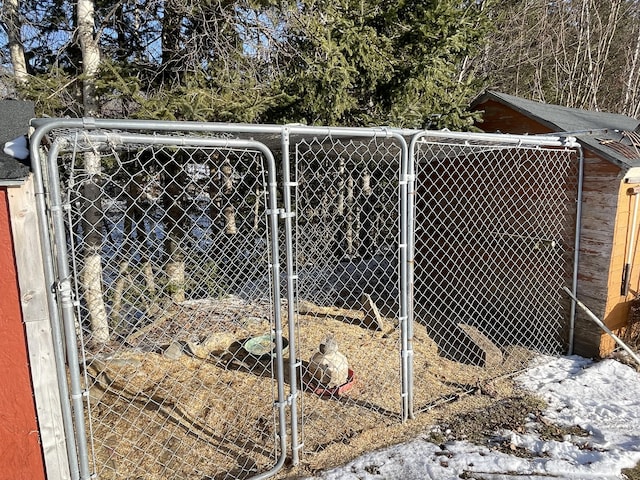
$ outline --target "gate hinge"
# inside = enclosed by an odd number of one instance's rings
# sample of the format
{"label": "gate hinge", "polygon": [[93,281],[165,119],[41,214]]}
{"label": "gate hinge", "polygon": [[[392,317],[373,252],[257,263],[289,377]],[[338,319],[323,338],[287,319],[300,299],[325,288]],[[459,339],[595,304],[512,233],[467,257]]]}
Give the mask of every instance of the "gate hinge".
{"label": "gate hinge", "polygon": [[279,209],[281,210],[279,216],[280,219],[293,218],[295,218],[295,212],[288,212],[288,213],[283,209]]}
{"label": "gate hinge", "polygon": [[280,216],[284,211],[285,210],[281,208],[277,208],[275,209],[266,209],[265,213],[268,215],[275,215]]}
{"label": "gate hinge", "polygon": [[54,291],[58,292],[59,293],[63,293],[71,290],[70,283],[71,283],[70,278],[66,277],[68,278],[62,278],[57,280],[54,285]]}
{"label": "gate hinge", "polygon": [[403,350],[401,354],[402,358],[406,358],[408,359],[413,357],[414,356],[414,352],[413,349],[406,349],[408,350]]}
{"label": "gate hinge", "polygon": [[74,399],[88,398],[90,394],[89,390],[82,390],[80,393],[76,394],[72,394],[70,395],[71,399],[76,400]]}
{"label": "gate hinge", "polygon": [[274,402],[274,407],[277,408],[290,406],[292,402],[291,396],[288,396],[286,399],[280,402]]}
{"label": "gate hinge", "polygon": [[289,394],[286,398],[286,399],[280,402],[274,402],[274,407],[278,407],[276,408],[290,406],[294,403],[298,396],[298,392],[295,393],[291,394]]}
{"label": "gate hinge", "polygon": [[416,174],[402,174],[404,175],[400,175],[400,179],[399,181],[401,185],[406,185],[410,182],[415,182],[416,178]]}

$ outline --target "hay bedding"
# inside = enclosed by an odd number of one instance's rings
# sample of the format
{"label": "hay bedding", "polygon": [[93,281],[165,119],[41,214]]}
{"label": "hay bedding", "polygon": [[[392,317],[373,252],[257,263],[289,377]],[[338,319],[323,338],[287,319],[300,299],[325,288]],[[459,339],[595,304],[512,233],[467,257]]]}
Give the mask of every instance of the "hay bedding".
{"label": "hay bedding", "polygon": [[[259,362],[240,354],[237,340],[270,332],[270,304],[247,304],[236,298],[213,302],[201,302],[182,305],[170,317],[162,319],[131,344],[108,357],[96,355],[88,364],[96,471],[101,479],[202,479],[245,478],[270,468],[276,461],[278,448],[274,439],[278,424],[274,409],[275,393],[270,362]],[[361,311],[318,307],[305,310],[298,318],[298,357],[303,363],[301,374],[306,379],[304,367],[327,334],[333,335],[355,374],[356,380],[352,389],[342,396],[325,398],[310,392],[301,392],[300,422],[304,451],[301,466],[278,476],[296,475],[342,463],[364,452],[397,441],[411,429],[424,428],[424,424],[415,420],[401,426],[399,329],[393,319],[385,318],[385,330],[378,331],[365,328]],[[499,370],[489,371],[439,358],[435,345],[419,326],[415,333],[414,350],[416,407],[438,403],[439,399],[459,393],[464,386],[475,385],[522,367],[523,351],[508,355]],[[189,350],[186,342],[201,341],[213,332],[219,332],[226,340],[226,350],[213,350],[207,358],[199,358]],[[164,356],[159,347],[177,341],[186,353],[174,361]]]}
{"label": "hay bedding", "polygon": [[[205,361],[185,356],[178,360],[169,360],[156,353],[135,353],[126,356],[129,360],[139,362],[132,366],[98,366],[95,361],[88,370],[99,369],[93,389],[98,391],[97,395],[92,395],[95,403],[92,412],[98,459],[97,468],[101,478],[133,478],[150,479],[173,478],[226,478],[227,471],[252,471],[261,466],[270,465],[274,456],[273,435],[268,426],[272,424],[272,383],[269,377],[245,372],[222,369]],[[105,465],[105,453],[110,461]],[[115,437],[102,443],[109,436]]]}

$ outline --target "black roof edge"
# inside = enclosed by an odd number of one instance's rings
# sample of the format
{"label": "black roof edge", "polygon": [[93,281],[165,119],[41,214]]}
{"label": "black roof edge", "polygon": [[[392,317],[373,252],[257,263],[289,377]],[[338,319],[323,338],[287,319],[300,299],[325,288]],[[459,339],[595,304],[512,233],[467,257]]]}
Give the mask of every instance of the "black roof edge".
{"label": "black roof edge", "polygon": [[[543,103],[490,90],[485,90],[473,99],[470,103],[470,108],[476,108],[488,100],[493,100],[504,105],[552,130],[553,134],[567,134],[573,136],[587,149],[593,151],[607,160],[625,170],[635,167],[640,167],[640,158],[636,159],[631,159],[617,154],[614,150],[602,145],[594,135],[600,133],[608,137],[613,133],[620,136],[621,130],[612,128],[601,128],[587,129],[573,132],[567,131],[552,121],[539,115],[512,101],[511,98],[535,104],[546,105],[569,112],[588,112],[596,115],[603,112],[590,112],[586,110]],[[616,115],[634,120],[621,114],[607,114],[610,115]],[[640,121],[636,120],[639,124],[636,128],[640,128]]]}

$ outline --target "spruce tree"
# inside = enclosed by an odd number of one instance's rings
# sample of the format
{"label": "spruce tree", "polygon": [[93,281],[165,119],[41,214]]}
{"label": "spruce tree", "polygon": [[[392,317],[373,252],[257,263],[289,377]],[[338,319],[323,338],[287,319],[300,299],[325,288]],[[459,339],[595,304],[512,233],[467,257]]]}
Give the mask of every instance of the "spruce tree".
{"label": "spruce tree", "polygon": [[277,120],[321,124],[366,125],[378,124],[409,127],[442,127],[465,128],[470,124],[471,114],[466,111],[466,105],[479,86],[478,82],[463,70],[465,60],[477,53],[490,26],[480,2],[438,1],[425,0],[413,1],[320,0],[295,5],[295,12],[290,14],[288,30],[294,60],[286,64],[284,80],[285,91],[294,100],[269,112]]}

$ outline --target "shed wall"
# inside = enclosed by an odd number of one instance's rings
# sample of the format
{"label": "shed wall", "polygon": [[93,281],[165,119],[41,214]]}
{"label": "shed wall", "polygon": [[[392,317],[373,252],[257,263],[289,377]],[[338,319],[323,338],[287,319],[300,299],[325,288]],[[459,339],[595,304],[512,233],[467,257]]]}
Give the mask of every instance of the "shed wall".
{"label": "shed wall", "polygon": [[[611,328],[616,328],[613,323],[621,321],[618,310],[611,316],[613,306],[619,302],[623,263],[616,261],[620,247],[616,234],[622,227],[618,206],[620,195],[620,187],[623,173],[620,168],[585,150],[582,221],[578,281],[578,296],[593,313],[604,321]],[[587,318],[582,311],[578,311],[575,325],[574,352],[586,356],[603,356],[610,352],[611,346],[608,342],[609,337],[603,334],[602,330]],[[615,297],[615,303],[610,301]]]}
{"label": "shed wall", "polygon": [[14,258],[14,250],[11,234],[10,219],[6,189],[0,187],[0,270],[2,274],[0,278],[0,314],[0,437],[2,444],[0,451],[0,479],[15,479],[36,480],[45,478],[42,451],[40,445],[28,361],[24,327],[22,321],[17,275]]}

